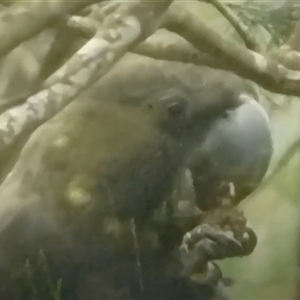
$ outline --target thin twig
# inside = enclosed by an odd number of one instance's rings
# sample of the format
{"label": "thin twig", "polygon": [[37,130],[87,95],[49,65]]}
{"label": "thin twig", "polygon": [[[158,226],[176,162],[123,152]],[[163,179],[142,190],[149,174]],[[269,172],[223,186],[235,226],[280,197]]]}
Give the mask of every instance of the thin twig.
{"label": "thin twig", "polygon": [[235,13],[235,12],[218,0],[208,0],[208,2],[212,4],[228,21],[234,28],[244,42],[247,48],[258,52],[260,51],[260,48],[258,44],[249,33],[249,29],[243,22]]}

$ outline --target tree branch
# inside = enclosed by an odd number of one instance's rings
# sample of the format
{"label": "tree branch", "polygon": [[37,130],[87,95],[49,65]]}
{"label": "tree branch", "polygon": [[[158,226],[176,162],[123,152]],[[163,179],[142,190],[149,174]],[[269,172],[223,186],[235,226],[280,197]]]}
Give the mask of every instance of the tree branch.
{"label": "tree branch", "polygon": [[[178,39],[175,43],[163,41],[157,38],[157,33],[149,39],[133,48],[131,51],[141,55],[145,55],[157,59],[161,59],[209,66],[215,68],[232,71],[247,79],[251,80],[262,86],[266,89],[272,92],[300,96],[300,73],[286,68],[280,64],[274,59],[270,55],[266,56],[246,49],[236,43],[224,39],[216,32],[207,26],[181,3],[176,3],[172,5],[170,13],[166,19],[165,26],[171,30],[186,38],[189,42],[183,39]],[[82,31],[88,36],[94,34],[98,22],[92,19],[74,16],[69,19],[69,25]],[[295,66],[295,60],[298,62],[300,71],[300,57],[295,58],[294,54],[292,66]],[[98,12],[94,11],[94,15],[101,15],[101,10],[98,5]]]}
{"label": "tree branch", "polygon": [[295,51],[290,48],[289,46],[284,45],[278,49],[269,52],[268,55],[271,59],[274,59],[279,63],[288,68],[292,70],[299,71],[300,69],[300,52]]}
{"label": "tree branch", "polygon": [[225,39],[218,33],[207,26],[192,12],[186,9],[184,3],[180,2],[175,2],[168,12],[165,22],[165,27],[170,30],[182,36],[198,49],[207,53],[219,60],[227,69],[245,78],[255,82],[270,91],[277,93],[289,95],[300,96],[300,72],[287,69],[273,59],[264,56],[256,52],[247,49],[234,42]]}
{"label": "tree branch", "polygon": [[87,6],[96,1],[97,0],[67,1],[59,1],[45,0],[41,1],[19,2],[1,11],[0,16],[0,57],[5,55],[21,43],[27,40],[40,32],[53,21],[65,13],[69,13]]}
{"label": "tree branch", "polygon": [[285,44],[287,46],[292,50],[299,51],[300,49],[300,20],[299,20],[295,27],[293,32]]}
{"label": "tree branch", "polygon": [[[205,65],[214,68],[223,69],[220,61],[203,52],[199,51],[184,39],[177,35],[167,31],[167,36],[160,31],[157,31],[146,40],[132,48],[130,52],[160,60],[174,61],[176,62],[191,63],[197,65]],[[89,17],[73,16],[68,19],[67,23],[70,28],[75,29],[82,33],[85,38],[89,39],[96,33],[99,23],[95,20]]]}
{"label": "tree branch", "polygon": [[247,48],[258,52],[260,51],[260,48],[256,41],[249,35],[249,29],[235,13],[235,12],[218,0],[207,0],[207,2],[212,4],[228,21],[234,28],[244,42]]}
{"label": "tree branch", "polygon": [[300,70],[300,51],[299,53],[300,47],[300,20],[299,20],[287,42],[278,49],[274,50],[269,53],[270,57],[274,58],[279,62],[284,65],[284,66],[293,70]]}
{"label": "tree branch", "polygon": [[159,18],[165,12],[172,1],[152,2],[145,2],[141,0],[139,1],[125,3],[112,15],[107,17],[94,37],[86,44],[61,68],[47,80],[47,87],[35,95],[28,98],[24,104],[10,109],[0,116],[0,153],[13,143],[21,133],[28,130],[32,131],[40,124],[52,117],[61,110],[77,95],[85,88],[93,83],[102,76],[127,52],[129,48],[137,44],[151,34],[159,25]]}

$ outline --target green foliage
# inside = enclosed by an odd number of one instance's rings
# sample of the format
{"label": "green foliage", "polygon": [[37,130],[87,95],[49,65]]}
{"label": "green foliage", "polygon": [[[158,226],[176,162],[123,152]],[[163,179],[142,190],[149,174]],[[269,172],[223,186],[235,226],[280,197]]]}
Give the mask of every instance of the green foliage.
{"label": "green foliage", "polygon": [[232,8],[238,15],[241,19],[249,28],[249,29],[257,27],[258,24],[267,30],[272,37],[269,43],[268,47],[271,48],[278,45],[282,44],[291,33],[295,25],[299,18],[300,14],[300,4],[295,1],[270,2],[260,1],[246,1],[241,3],[229,3],[228,6]]}

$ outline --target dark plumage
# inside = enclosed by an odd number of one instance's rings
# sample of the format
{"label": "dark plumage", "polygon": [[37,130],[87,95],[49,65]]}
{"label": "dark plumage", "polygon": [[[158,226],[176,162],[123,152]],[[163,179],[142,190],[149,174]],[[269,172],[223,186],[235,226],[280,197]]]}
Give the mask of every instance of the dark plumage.
{"label": "dark plumage", "polygon": [[[21,275],[10,278],[11,273],[20,274],[26,259],[30,259],[32,270],[32,280],[42,299],[50,298],[47,283],[39,257],[39,249],[43,249],[54,284],[63,277],[61,300],[118,299],[174,299],[176,293],[177,298],[197,300],[214,296],[214,288],[209,286],[199,287],[180,275],[178,268],[178,259],[174,259],[173,251],[180,243],[183,233],[174,222],[161,229],[154,226],[151,217],[155,209],[163,206],[167,197],[172,191],[174,178],[180,170],[189,167],[188,163],[194,152],[221,119],[225,120],[248,100],[241,97],[243,89],[238,78],[230,75],[225,79],[223,75],[210,69],[150,60],[144,64],[142,59],[122,61],[92,91],[81,95],[60,113],[32,134],[13,171],[3,185],[14,183],[13,195],[0,201],[0,274],[1,280],[0,299],[28,299],[33,289]],[[133,240],[138,238],[139,254],[146,293],[140,294],[139,273],[137,269],[137,250]],[[174,233],[174,241],[161,236],[172,236],[172,229]],[[134,219],[135,229],[131,226]]]}

